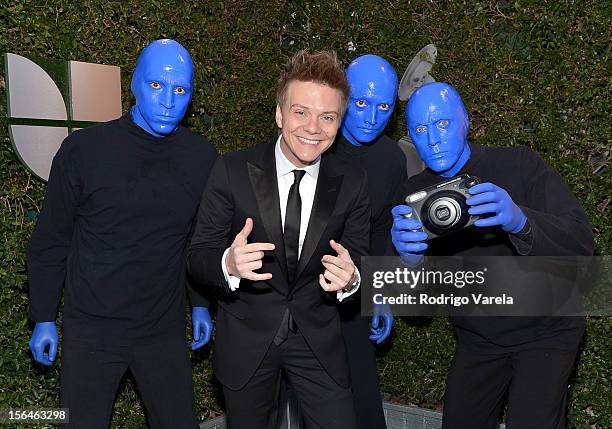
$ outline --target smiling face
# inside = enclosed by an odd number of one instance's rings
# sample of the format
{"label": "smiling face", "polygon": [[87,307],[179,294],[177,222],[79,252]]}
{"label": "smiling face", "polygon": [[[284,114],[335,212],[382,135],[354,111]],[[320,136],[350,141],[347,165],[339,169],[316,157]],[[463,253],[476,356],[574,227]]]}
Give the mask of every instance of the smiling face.
{"label": "smiling face", "polygon": [[384,130],[393,112],[397,94],[398,82],[396,73],[390,64],[382,58],[374,55],[364,55],[354,60],[348,67],[346,73],[351,90],[346,114],[342,126],[342,135],[354,145],[367,144],[376,139]]}
{"label": "smiling face", "polygon": [[145,48],[138,60],[131,84],[132,91],[136,99],[135,114],[137,124],[151,134],[168,135],[174,131],[184,116],[191,98],[193,82],[193,65],[190,57],[186,50],[177,42],[170,40],[159,40],[152,43]]}
{"label": "smiling face", "polygon": [[458,170],[467,160],[465,154],[469,154],[469,148],[467,144],[467,135],[469,127],[469,119],[462,101],[458,93],[448,84],[435,82],[424,85],[412,94],[407,107],[406,120],[409,134],[423,162],[432,170],[440,174],[450,171]]}
{"label": "smiling face", "polygon": [[302,167],[314,163],[324,151],[330,147],[334,140],[340,125],[342,105],[342,95],[340,91],[318,83],[293,80],[289,83],[283,105],[276,105],[276,122],[282,133],[280,148],[289,161],[297,167]]}

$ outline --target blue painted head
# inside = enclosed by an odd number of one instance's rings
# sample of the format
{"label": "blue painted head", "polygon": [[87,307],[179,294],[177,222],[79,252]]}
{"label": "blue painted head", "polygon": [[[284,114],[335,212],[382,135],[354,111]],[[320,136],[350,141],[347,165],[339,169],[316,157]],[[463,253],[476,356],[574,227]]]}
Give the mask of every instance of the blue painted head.
{"label": "blue painted head", "polygon": [[375,55],[368,54],[359,57],[350,63],[346,71],[346,76],[351,89],[348,106],[341,129],[343,136],[352,144],[358,146],[372,142],[383,132],[393,112],[398,88],[398,80],[395,70],[385,59]]}
{"label": "blue painted head", "polygon": [[459,93],[450,84],[439,82],[433,82],[424,85],[417,89],[411,96],[408,102],[406,113],[406,120],[408,131],[420,157],[429,168],[444,177],[451,177],[458,173],[470,157],[470,151],[467,139],[469,127],[469,117]]}
{"label": "blue painted head", "polygon": [[138,59],[131,83],[131,90],[137,101],[131,112],[134,122],[143,129],[154,136],[161,137],[168,135],[176,129],[184,116],[191,98],[193,85],[193,64],[190,56],[186,49],[176,41],[168,39],[161,39],[151,43],[143,49]]}

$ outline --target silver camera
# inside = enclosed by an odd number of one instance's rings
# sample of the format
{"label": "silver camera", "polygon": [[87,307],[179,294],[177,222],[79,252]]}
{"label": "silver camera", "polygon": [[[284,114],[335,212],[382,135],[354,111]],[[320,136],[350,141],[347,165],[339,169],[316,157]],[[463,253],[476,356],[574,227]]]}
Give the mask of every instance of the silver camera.
{"label": "silver camera", "polygon": [[470,195],[467,189],[481,182],[478,178],[467,174],[463,174],[455,178],[440,183],[409,195],[405,199],[406,203],[412,208],[412,213],[406,216],[419,220],[423,225],[423,230],[428,236],[427,240],[456,232],[473,224],[481,216],[468,214],[469,207],[465,201]]}

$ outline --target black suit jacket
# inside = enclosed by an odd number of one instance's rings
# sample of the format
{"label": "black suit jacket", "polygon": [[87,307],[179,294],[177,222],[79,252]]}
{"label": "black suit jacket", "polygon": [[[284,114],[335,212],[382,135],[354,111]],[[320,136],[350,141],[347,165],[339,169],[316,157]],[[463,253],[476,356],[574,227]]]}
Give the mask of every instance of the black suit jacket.
{"label": "black suit jacket", "polygon": [[[223,384],[233,389],[239,389],[246,384],[261,362],[274,338],[286,308],[290,310],[300,330],[316,356],[330,376],[342,386],[349,386],[349,376],[337,309],[336,293],[327,293],[320,288],[318,276],[325,271],[320,259],[326,254],[337,255],[328,243],[332,238],[347,248],[354,263],[359,267],[360,257],[368,254],[370,219],[370,211],[365,173],[333,157],[322,156],[313,206],[299,262],[294,285],[288,285],[274,153],[275,141],[219,157],[212,171],[199,210],[196,225],[188,256],[189,271],[194,280],[202,286],[221,288],[213,364],[216,375]],[[265,255],[262,268],[257,272],[272,273],[272,280],[255,282],[242,279],[238,291],[231,292],[222,272],[221,261],[223,253],[243,227],[248,216],[255,222],[247,242],[270,242],[275,244],[275,250]]]}

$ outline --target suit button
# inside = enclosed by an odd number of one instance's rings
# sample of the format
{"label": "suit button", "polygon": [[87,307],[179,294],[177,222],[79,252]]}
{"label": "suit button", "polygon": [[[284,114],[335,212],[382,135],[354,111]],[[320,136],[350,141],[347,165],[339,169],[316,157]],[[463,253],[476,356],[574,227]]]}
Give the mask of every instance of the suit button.
{"label": "suit button", "polygon": [[293,300],[293,296],[292,295],[288,295],[290,296],[286,296],[288,297],[286,298],[288,302],[292,301]]}

